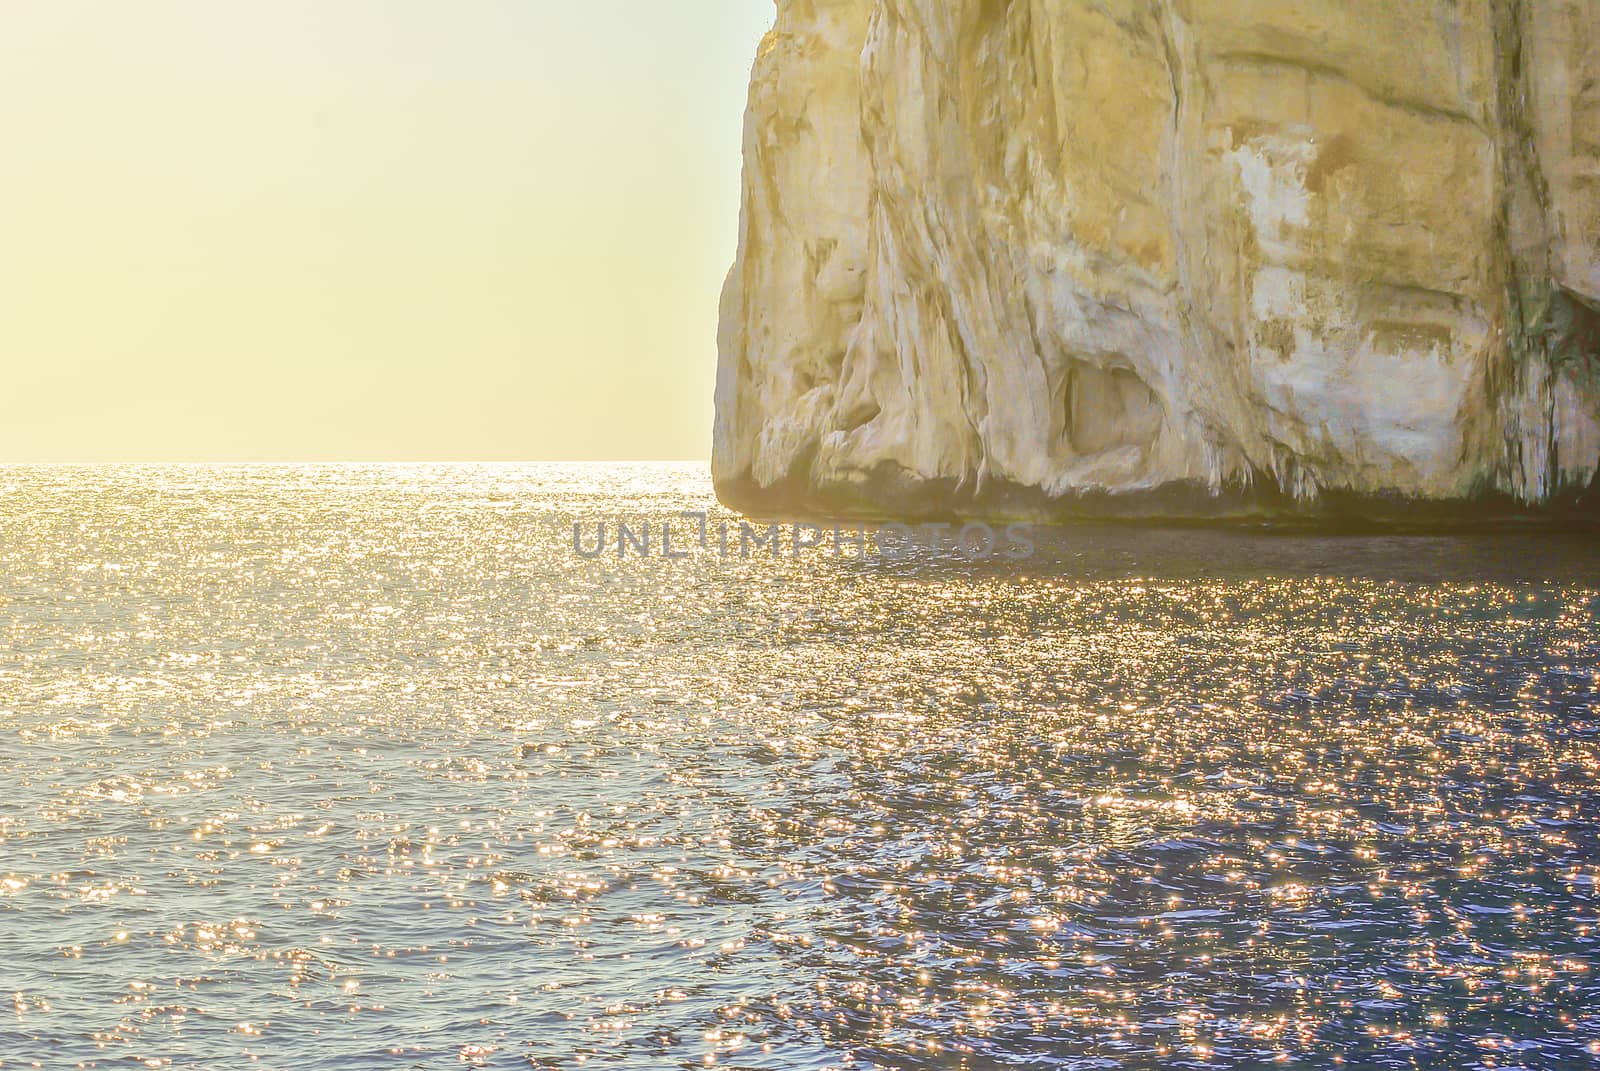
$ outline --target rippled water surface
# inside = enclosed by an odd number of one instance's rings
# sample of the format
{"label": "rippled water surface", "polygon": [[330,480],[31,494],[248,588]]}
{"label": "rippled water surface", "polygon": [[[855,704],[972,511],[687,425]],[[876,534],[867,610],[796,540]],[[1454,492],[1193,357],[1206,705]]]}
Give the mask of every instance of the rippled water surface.
{"label": "rippled water surface", "polygon": [[1600,836],[1600,562],[1591,537],[1321,539],[1084,528],[1040,533],[1033,560],[972,564],[953,554],[904,560],[579,558],[571,523],[659,519],[710,506],[709,485],[695,466],[0,468],[0,995],[0,1066],[359,1068],[839,1068],[1594,1067],[1600,1054]]}

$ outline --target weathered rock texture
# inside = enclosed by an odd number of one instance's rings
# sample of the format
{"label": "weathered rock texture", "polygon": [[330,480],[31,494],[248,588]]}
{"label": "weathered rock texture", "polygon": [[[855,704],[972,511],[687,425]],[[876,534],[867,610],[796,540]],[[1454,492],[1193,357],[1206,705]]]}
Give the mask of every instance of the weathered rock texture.
{"label": "weathered rock texture", "polygon": [[745,136],[746,173],[740,251],[723,296],[713,475],[733,506],[978,514],[1028,510],[1327,510],[1333,502],[1413,507],[1494,499],[1545,506],[1592,497],[1600,454],[1600,0],[784,0],[755,65]]}

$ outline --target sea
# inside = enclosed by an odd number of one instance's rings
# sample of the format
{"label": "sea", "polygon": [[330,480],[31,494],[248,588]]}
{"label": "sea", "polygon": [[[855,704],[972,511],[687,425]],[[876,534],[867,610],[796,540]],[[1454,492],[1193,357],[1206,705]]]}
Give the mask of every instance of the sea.
{"label": "sea", "polygon": [[0,1068],[752,1069],[1592,1068],[1600,1064],[1600,558],[1595,535],[1515,532],[1380,537],[1100,526],[1034,527],[990,554],[983,532],[939,533],[898,554],[824,525],[778,538],[717,508],[704,465],[17,466],[0,468]]}

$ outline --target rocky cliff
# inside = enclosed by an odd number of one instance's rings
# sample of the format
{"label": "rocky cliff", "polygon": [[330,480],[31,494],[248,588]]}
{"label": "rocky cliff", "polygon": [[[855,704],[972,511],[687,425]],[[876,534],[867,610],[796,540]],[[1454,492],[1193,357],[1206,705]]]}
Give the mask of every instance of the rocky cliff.
{"label": "rocky cliff", "polygon": [[1487,501],[1557,509],[1595,498],[1600,455],[1600,0],[778,0],[777,21],[756,59],[745,132],[745,180],[739,253],[723,295],[713,468],[720,494],[735,507],[892,513],[1319,512],[1341,507],[1416,510]]}

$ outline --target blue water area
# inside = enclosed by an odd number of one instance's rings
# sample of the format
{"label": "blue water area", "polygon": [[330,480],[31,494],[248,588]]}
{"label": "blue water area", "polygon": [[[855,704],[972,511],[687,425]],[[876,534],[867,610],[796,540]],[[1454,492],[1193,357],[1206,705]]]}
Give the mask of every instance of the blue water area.
{"label": "blue water area", "polygon": [[[695,466],[139,466],[0,468],[0,999],[0,1067],[9,1068],[836,1068],[1566,1068],[1600,1063],[1600,714],[1600,556],[1592,537],[1516,534],[1352,538],[1090,527],[1035,530],[1031,556],[974,560],[948,547],[890,559],[819,550],[720,554],[710,485]],[[686,557],[573,550],[574,522],[591,545],[598,527],[681,525]],[[709,513],[706,545],[685,510]]]}

